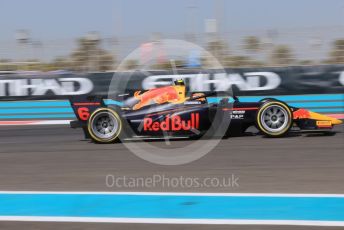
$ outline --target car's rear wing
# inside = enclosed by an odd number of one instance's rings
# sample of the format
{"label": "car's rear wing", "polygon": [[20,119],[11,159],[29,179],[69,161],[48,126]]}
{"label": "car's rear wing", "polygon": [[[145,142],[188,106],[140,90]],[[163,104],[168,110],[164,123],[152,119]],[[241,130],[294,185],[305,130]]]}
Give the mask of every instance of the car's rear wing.
{"label": "car's rear wing", "polygon": [[80,125],[85,124],[86,124],[87,121],[91,113],[95,111],[97,109],[105,106],[104,101],[104,97],[100,96],[86,95],[77,95],[79,96],[74,96],[69,98],[69,100],[73,109],[74,113],[78,120]]}

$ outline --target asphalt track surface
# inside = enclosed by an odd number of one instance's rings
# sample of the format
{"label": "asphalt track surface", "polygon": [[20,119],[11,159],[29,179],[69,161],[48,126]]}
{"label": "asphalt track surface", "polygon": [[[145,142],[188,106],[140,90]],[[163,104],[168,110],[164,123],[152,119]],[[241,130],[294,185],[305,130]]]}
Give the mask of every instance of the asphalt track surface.
{"label": "asphalt track surface", "polygon": [[[336,134],[327,136],[310,134],[293,135],[289,137],[275,139],[267,138],[257,135],[249,135],[242,137],[234,137],[222,140],[217,147],[201,159],[188,164],[176,166],[165,166],[152,164],[139,158],[130,152],[123,144],[101,145],[83,140],[82,131],[70,129],[66,126],[0,126],[0,190],[67,191],[148,191],[171,192],[211,192],[246,193],[327,193],[344,194],[344,124],[335,129]],[[251,226],[171,225],[146,224],[44,223],[30,222],[0,222],[0,229],[131,229],[135,228],[146,229],[249,229],[278,229],[282,230],[293,229],[343,229],[330,227]],[[170,178],[175,177],[195,177],[199,178],[212,177],[221,178],[234,176],[238,177],[238,186],[228,187],[205,187],[199,188],[177,187],[169,187],[121,188],[107,186],[105,180],[107,175],[134,177],[151,177],[155,175],[163,175]],[[175,141],[172,145],[186,145],[191,141]],[[152,145],[164,147],[165,142],[153,142]]]}

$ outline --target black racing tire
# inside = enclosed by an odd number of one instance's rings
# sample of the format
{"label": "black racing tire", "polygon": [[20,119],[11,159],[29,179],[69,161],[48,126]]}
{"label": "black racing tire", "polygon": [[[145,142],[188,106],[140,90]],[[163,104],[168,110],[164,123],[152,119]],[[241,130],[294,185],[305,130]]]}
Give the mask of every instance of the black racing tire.
{"label": "black racing tire", "polygon": [[104,144],[120,142],[120,137],[122,133],[123,127],[123,123],[121,118],[118,112],[111,108],[99,108],[92,113],[88,121],[87,128],[90,137],[94,142]]}
{"label": "black racing tire", "polygon": [[263,103],[267,102],[274,101],[282,102],[283,104],[283,102],[274,98],[264,98],[259,101],[259,102]]}
{"label": "black racing tire", "polygon": [[271,137],[280,137],[285,136],[293,125],[293,117],[291,109],[285,103],[278,101],[268,100],[260,107],[257,113],[256,118],[256,125],[259,130],[266,136]]}

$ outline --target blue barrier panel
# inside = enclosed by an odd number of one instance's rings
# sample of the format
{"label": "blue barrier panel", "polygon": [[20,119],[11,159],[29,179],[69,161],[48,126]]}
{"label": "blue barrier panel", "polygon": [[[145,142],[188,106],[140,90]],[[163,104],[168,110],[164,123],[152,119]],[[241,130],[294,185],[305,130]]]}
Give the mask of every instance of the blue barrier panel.
{"label": "blue barrier panel", "polygon": [[[76,119],[70,104],[67,100],[54,100],[50,101],[12,101],[6,102],[4,101],[0,102],[0,120],[17,119]],[[296,95],[262,96],[242,96],[238,99],[243,102],[256,102],[266,98],[273,98],[284,101],[291,106],[309,109],[312,111],[321,113],[342,114],[344,113],[344,94],[323,94],[319,95]],[[123,102],[107,99],[103,102],[108,105],[115,105],[122,106]],[[218,103],[223,97],[212,97],[207,99],[209,103]]]}

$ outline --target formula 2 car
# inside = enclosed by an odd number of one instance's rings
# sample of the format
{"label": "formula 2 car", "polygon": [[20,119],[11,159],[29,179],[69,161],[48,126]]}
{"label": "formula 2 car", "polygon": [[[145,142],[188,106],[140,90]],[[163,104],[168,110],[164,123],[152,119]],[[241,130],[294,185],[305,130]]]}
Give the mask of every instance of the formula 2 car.
{"label": "formula 2 car", "polygon": [[[182,80],[178,80],[172,85],[153,89],[142,92],[138,90],[121,101],[105,104],[104,98],[96,96],[74,97],[69,100],[78,119],[71,122],[71,128],[82,128],[86,137],[98,143],[111,143],[119,141],[123,138],[138,138],[142,139],[149,138],[189,138],[200,137],[206,135],[217,136],[227,136],[244,132],[249,126],[254,126],[263,134],[269,137],[281,137],[286,135],[293,125],[302,130],[327,130],[338,124],[342,124],[342,121],[304,109],[292,107],[283,102],[270,98],[264,99],[258,102],[241,102],[235,97],[230,98],[225,97],[217,103],[209,103],[208,99],[213,93],[197,92],[187,96],[185,84]],[[218,129],[222,129],[223,133],[216,133]]]}

